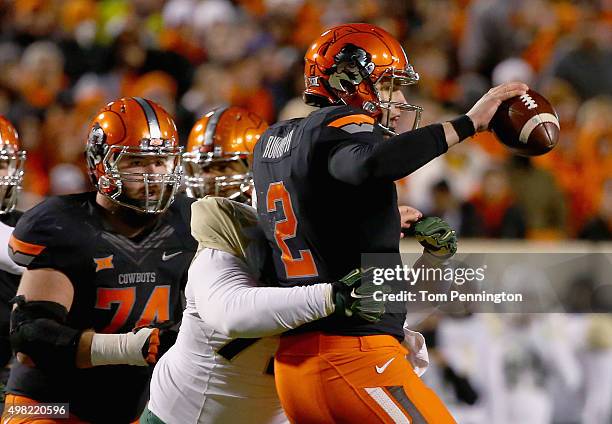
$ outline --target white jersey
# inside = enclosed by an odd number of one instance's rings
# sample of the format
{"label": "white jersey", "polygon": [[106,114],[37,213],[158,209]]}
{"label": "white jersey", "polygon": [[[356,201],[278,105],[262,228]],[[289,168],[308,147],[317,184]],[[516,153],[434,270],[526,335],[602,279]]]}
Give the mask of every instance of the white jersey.
{"label": "white jersey", "polygon": [[[328,315],[333,311],[332,292],[330,284],[294,288],[260,287],[257,278],[265,260],[249,229],[249,220],[253,210],[226,200],[207,198],[194,203],[192,207],[192,233],[200,243],[200,248],[190,268],[185,294],[187,302],[176,344],[156,363],[151,383],[149,409],[166,424],[227,423],[237,424],[272,423],[288,423],[277,395],[273,377],[268,371],[278,344],[278,338],[272,336]],[[238,337],[256,341],[229,359],[220,354],[219,350]]]}
{"label": "white jersey", "polygon": [[[266,373],[277,347],[278,342],[277,337],[263,337],[239,353],[230,361],[219,354],[218,350],[234,339],[217,331],[200,318],[193,289],[194,282],[190,280],[186,287],[187,304],[176,343],[160,360],[153,371],[149,409],[167,424],[212,423],[283,423],[287,422],[277,395],[273,376]],[[229,255],[221,251],[222,255]]]}

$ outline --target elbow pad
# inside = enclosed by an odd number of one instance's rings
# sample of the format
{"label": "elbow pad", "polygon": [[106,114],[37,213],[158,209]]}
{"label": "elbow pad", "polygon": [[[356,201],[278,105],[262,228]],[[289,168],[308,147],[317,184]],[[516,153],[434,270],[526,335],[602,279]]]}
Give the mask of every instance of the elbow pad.
{"label": "elbow pad", "polygon": [[11,313],[11,324],[10,339],[13,352],[20,352],[29,356],[38,368],[48,371],[56,370],[60,372],[68,368],[75,368],[76,353],[82,331],[65,325],[68,313],[67,309],[59,303],[47,301],[34,301],[26,302],[24,296],[20,295],[16,297],[10,302],[18,305]]}

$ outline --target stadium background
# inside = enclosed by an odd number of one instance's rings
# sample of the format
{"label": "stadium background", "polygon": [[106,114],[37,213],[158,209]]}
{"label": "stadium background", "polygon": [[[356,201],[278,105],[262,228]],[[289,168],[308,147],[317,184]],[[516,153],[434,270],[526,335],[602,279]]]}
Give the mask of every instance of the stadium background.
{"label": "stadium background", "polygon": [[[463,113],[493,84],[520,79],[543,94],[556,106],[562,127],[560,144],[550,154],[530,160],[510,156],[489,132],[476,136],[397,184],[401,203],[412,205],[427,213],[445,217],[458,231],[462,246],[475,251],[612,251],[609,245],[590,242],[612,240],[612,3],[608,0],[575,1],[513,0],[437,0],[405,1],[383,0],[101,0],[0,0],[0,111],[16,125],[28,156],[20,209],[25,210],[48,195],[82,191],[90,188],[82,157],[87,125],[95,112],[108,101],[121,96],[143,96],[158,102],[176,117],[183,144],[194,120],[210,108],[224,104],[240,105],[259,113],[269,122],[308,114],[309,108],[301,102],[303,54],[311,40],[325,28],[337,23],[365,21],[381,26],[400,39],[421,79],[409,101],[425,108],[423,125]],[[609,315],[578,315],[564,314],[523,318],[476,315],[468,318],[430,317],[423,325],[428,331],[434,365],[425,377],[444,397],[463,422],[502,422],[610,423],[612,398],[612,326]],[[604,283],[587,274],[587,284]],[[403,249],[415,249],[406,240]],[[569,243],[570,238],[590,241]]]}

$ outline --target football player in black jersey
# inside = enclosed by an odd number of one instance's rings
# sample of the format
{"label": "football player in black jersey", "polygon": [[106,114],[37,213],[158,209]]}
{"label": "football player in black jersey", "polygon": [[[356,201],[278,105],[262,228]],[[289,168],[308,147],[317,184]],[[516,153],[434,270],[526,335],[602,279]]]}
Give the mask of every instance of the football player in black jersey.
{"label": "football player in black jersey", "polygon": [[[8,256],[8,240],[16,224],[22,213],[15,209],[23,177],[23,169],[27,153],[21,149],[17,131],[8,119],[0,115],[0,368],[4,368],[8,363],[12,355],[9,338],[9,329],[11,306],[9,302],[15,296],[23,268],[14,263]],[[2,369],[0,381],[3,386],[6,382],[7,374]]]}
{"label": "football player in black jersey", "polygon": [[92,120],[86,149],[87,163],[96,191],[72,195],[51,197],[25,213],[19,221],[10,240],[10,255],[15,262],[27,268],[22,277],[11,318],[11,344],[19,360],[10,373],[3,422],[18,423],[31,417],[10,415],[11,405],[32,405],[51,402],[69,403],[70,418],[43,418],[40,422],[63,422],[128,423],[138,418],[147,400],[151,366],[171,341],[156,324],[179,318],[182,311],[180,292],[186,281],[186,272],[197,248],[189,227],[191,200],[175,193],[180,184],[181,170],[177,131],[172,118],[157,104],[142,98],[125,98],[110,103]]}
{"label": "football player in black jersey", "polygon": [[[420,117],[420,107],[406,103],[403,89],[419,80],[399,42],[382,29],[368,24],[346,24],[329,29],[313,42],[305,57],[305,101],[321,108],[304,118],[281,122],[271,126],[255,147],[253,170],[260,222],[275,252],[275,268],[280,283],[288,286],[308,281],[314,284],[333,281],[350,270],[360,266],[362,253],[384,253],[389,266],[398,265],[400,222],[394,181],[404,177],[445,152],[453,145],[485,129],[500,103],[505,99],[526,93],[527,86],[521,83],[510,83],[493,88],[478,101],[468,113],[452,121],[403,132],[403,118],[408,112]],[[403,338],[404,310],[399,313],[388,313],[377,323],[338,317],[324,319],[305,326],[282,338],[275,365],[277,389],[288,416],[293,422],[428,422],[443,423],[455,422],[442,403],[421,381],[404,361],[394,360],[407,354],[400,342]]]}

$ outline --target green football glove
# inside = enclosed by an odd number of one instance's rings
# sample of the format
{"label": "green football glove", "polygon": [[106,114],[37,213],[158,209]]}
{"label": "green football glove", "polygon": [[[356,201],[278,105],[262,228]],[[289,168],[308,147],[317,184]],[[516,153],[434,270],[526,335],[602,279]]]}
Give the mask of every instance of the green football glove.
{"label": "green football glove", "polygon": [[385,292],[384,286],[373,284],[372,280],[374,267],[365,269],[360,268],[352,271],[338,281],[333,283],[333,295],[335,307],[335,314],[340,316],[351,317],[355,316],[370,322],[378,322],[385,312],[385,302],[381,300],[378,301],[374,300],[374,293],[378,291]]}
{"label": "green football glove", "polygon": [[453,256],[457,250],[457,241],[456,232],[445,221],[438,217],[426,217],[416,223],[414,227],[416,240],[425,248],[425,251],[441,259],[447,259]]}

